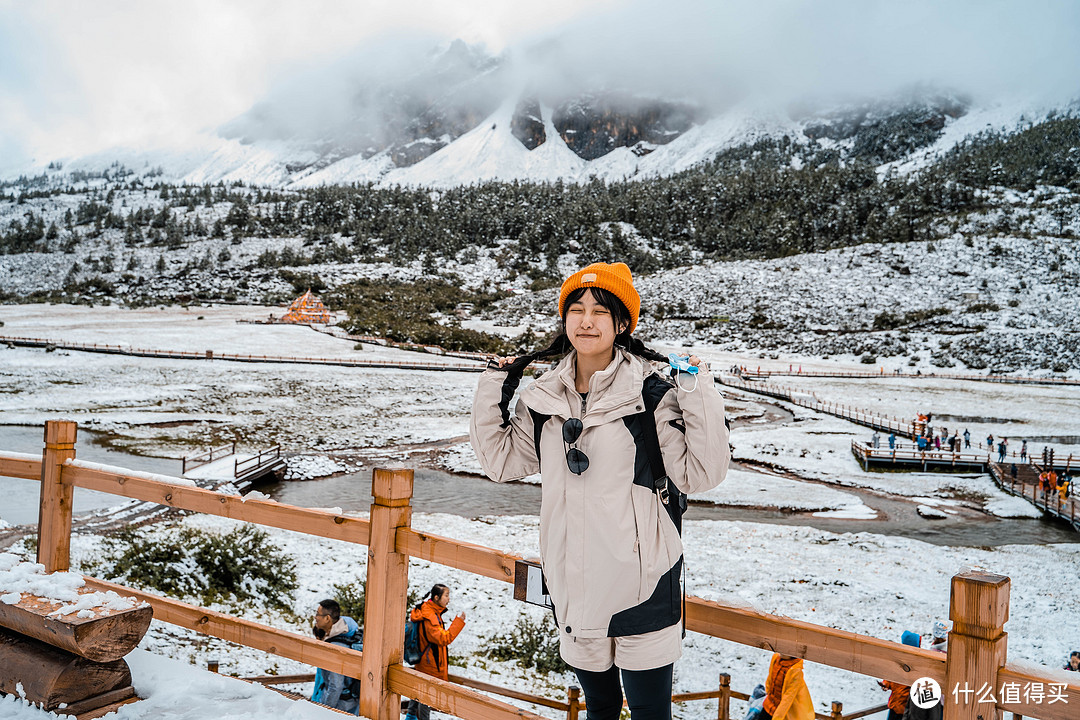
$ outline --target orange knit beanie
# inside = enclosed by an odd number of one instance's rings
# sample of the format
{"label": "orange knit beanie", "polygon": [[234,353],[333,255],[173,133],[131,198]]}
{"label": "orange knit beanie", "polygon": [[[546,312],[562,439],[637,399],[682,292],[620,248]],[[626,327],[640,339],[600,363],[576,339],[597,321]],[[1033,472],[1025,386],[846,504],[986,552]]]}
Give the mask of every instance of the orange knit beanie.
{"label": "orange knit beanie", "polygon": [[560,317],[564,316],[566,300],[573,291],[585,287],[595,287],[607,290],[613,294],[625,305],[630,315],[630,323],[627,331],[632,333],[637,324],[640,307],[640,297],[634,286],[630,268],[625,264],[620,262],[611,264],[603,263],[594,263],[578,271],[565,280],[561,289],[558,308]]}

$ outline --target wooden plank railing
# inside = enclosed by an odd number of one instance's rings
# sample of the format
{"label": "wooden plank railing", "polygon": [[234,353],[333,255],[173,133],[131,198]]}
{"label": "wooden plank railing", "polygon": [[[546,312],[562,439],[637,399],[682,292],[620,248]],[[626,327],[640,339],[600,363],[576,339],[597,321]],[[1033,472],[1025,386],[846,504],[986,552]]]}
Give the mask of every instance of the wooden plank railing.
{"label": "wooden plank railing", "polygon": [[[223,517],[368,545],[365,652],[361,653],[293,633],[88,577],[89,586],[132,595],[153,605],[156,618],[203,633],[362,679],[361,714],[374,720],[398,720],[400,694],[406,694],[444,712],[471,719],[502,720],[539,717],[454,683],[441,681],[401,665],[408,559],[414,557],[511,583],[514,554],[411,530],[412,470],[375,470],[371,521],[204,490],[174,479],[75,461],[75,424],[67,421],[47,422],[42,460],[33,463],[26,455],[0,453],[0,473],[27,477],[37,470],[42,486],[37,559],[50,571],[68,570],[71,525],[70,492],[76,486]],[[950,653],[944,655],[866,636],[688,596],[685,622],[690,631],[790,655],[864,675],[911,684],[918,678],[931,677],[943,687],[948,720],[975,720],[986,715],[986,709],[962,694],[957,701],[947,689],[960,682],[997,688],[1004,682],[1040,682],[1055,687],[1061,702],[1044,704],[1022,696],[1018,702],[998,703],[997,708],[1045,720],[1074,720],[1080,701],[1080,682],[1062,683],[1054,676],[1007,664],[1003,626],[1008,618],[1009,578],[970,571],[953,577],[950,601]],[[829,718],[839,717],[836,703]],[[717,715],[723,720],[724,702]]]}
{"label": "wooden plank railing", "polygon": [[890,462],[905,461],[915,462],[927,466],[940,466],[947,465],[970,469],[973,464],[983,468],[990,466],[991,462],[989,454],[961,453],[944,450],[918,450],[917,447],[875,448],[861,440],[851,440],[852,451],[866,470],[868,461]]}
{"label": "wooden plank railing", "polygon": [[199,351],[146,349],[118,345],[57,341],[40,338],[0,336],[0,341],[17,346],[32,347],[51,347],[69,350],[168,359],[218,360],[240,362],[303,364],[373,368],[405,369],[439,371],[482,372],[486,367],[481,363],[428,362],[405,360],[281,356],[226,353],[216,353],[210,350]]}
{"label": "wooden plank railing", "polygon": [[[1068,498],[1063,499],[1056,488],[1051,490],[1049,496],[1042,493],[1038,482],[1029,483],[1021,479],[1017,480],[1007,476],[1002,465],[994,464],[991,468],[991,476],[1000,488],[1008,492],[1029,501],[1037,508],[1048,514],[1055,516],[1070,523],[1076,531],[1080,531],[1080,513],[1077,509],[1078,503],[1075,486],[1070,486]],[[1028,492],[1028,485],[1031,489],[1030,498]]]}
{"label": "wooden plank railing", "polygon": [[715,378],[717,384],[764,396],[771,397],[819,412],[836,416],[880,431],[895,433],[902,436],[914,437],[921,428],[916,421],[887,416],[841,403],[836,403],[818,398],[816,393],[788,386],[783,386],[761,381],[750,381],[728,375],[722,375]]}
{"label": "wooden plank railing", "polygon": [[246,475],[257,471],[262,465],[278,460],[281,456],[281,448],[279,444],[271,448],[259,451],[259,453],[249,458],[242,460],[236,460],[234,463],[234,477],[239,479]]}
{"label": "wooden plank railing", "polygon": [[802,369],[785,371],[781,370],[761,369],[754,370],[741,368],[742,376],[767,378],[775,376],[793,377],[879,379],[888,378],[929,379],[943,379],[1013,384],[1060,385],[1080,385],[1080,380],[1063,377],[1033,377],[1029,376],[979,375],[971,373],[907,372],[896,371],[886,372],[882,367],[877,371],[807,371]]}
{"label": "wooden plank railing", "polygon": [[181,475],[186,474],[188,470],[210,463],[217,459],[236,453],[236,441],[230,443],[216,448],[212,448],[208,451],[190,456],[186,456],[182,458],[182,470]]}

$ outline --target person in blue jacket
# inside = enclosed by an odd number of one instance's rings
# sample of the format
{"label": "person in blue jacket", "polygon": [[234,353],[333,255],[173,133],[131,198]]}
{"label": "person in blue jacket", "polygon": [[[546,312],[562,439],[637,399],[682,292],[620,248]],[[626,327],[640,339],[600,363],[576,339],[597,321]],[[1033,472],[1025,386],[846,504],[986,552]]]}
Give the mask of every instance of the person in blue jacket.
{"label": "person in blue jacket", "polygon": [[[320,601],[316,609],[313,631],[316,637],[321,640],[358,650],[362,649],[362,631],[353,618],[341,615],[341,609],[339,603],[331,598]],[[359,715],[359,700],[354,680],[341,674],[317,668],[312,701],[355,715]]]}

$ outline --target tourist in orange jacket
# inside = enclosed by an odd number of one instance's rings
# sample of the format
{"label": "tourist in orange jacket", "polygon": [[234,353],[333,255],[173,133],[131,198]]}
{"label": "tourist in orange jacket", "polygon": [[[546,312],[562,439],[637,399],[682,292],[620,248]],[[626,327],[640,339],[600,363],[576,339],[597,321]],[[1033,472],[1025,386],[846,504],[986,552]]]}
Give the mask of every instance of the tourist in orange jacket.
{"label": "tourist in orange jacket", "polygon": [[[421,659],[415,666],[415,670],[446,680],[448,679],[448,646],[458,635],[465,626],[465,614],[461,613],[456,616],[448,629],[444,627],[442,616],[448,606],[450,599],[450,590],[446,585],[435,584],[422,603],[411,611],[410,619],[419,623]],[[429,720],[430,708],[415,700],[410,700],[405,720]]]}
{"label": "tourist in orange jacket", "polygon": [[814,720],[815,716],[813,703],[803,676],[803,659],[774,654],[770,663],[769,673],[765,685],[766,692],[762,716],[766,720]]}
{"label": "tourist in orange jacket", "polygon": [[[908,705],[910,696],[910,687],[897,682],[883,680],[878,683],[883,689],[891,692],[887,703],[888,711],[887,720],[902,720]],[[921,636],[911,631],[904,631],[901,640],[903,644],[915,647],[921,647]]]}

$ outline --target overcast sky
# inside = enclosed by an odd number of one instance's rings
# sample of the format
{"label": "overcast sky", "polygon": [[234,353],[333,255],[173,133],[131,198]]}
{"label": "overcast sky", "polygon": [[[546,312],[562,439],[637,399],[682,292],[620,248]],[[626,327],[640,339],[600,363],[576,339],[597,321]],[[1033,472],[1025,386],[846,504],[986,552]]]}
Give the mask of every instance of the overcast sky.
{"label": "overcast sky", "polygon": [[384,47],[395,38],[413,37],[423,43],[460,38],[498,53],[507,50],[525,66],[523,49],[554,40],[559,55],[524,71],[589,84],[623,85],[644,91],[676,93],[720,106],[747,98],[786,101],[822,96],[881,95],[918,82],[964,91],[984,100],[1034,94],[1061,100],[1080,96],[1080,0],[999,0],[677,0],[645,2],[634,0],[408,0],[356,1],[307,0],[0,0],[0,166],[79,155],[116,146],[140,147],[179,143],[237,117],[274,89],[303,77],[327,77],[344,70],[368,48]]}

